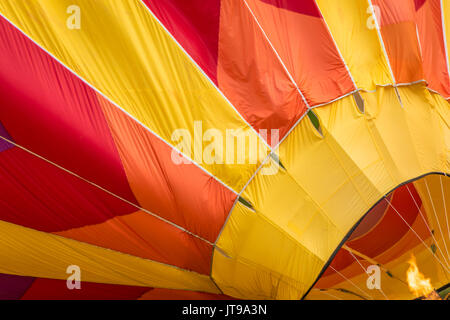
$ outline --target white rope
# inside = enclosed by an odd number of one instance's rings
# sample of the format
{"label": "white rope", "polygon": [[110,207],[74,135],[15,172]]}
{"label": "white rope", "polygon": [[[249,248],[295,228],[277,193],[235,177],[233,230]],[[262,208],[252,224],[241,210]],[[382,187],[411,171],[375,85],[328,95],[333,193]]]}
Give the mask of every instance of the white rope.
{"label": "white rope", "polygon": [[358,286],[352,281],[349,279],[344,275],[340,272],[330,265],[329,267],[332,269],[342,277],[356,288],[361,292],[367,297],[369,297],[369,299],[374,300],[372,296],[371,295],[367,293]]}
{"label": "white rope", "polygon": [[449,269],[445,266],[443,264],[439,258],[436,255],[431,248],[427,246],[427,245],[422,239],[416,232],[408,223],[402,216],[389,201],[386,197],[384,198],[387,202],[394,210],[397,214],[403,221],[408,227],[416,236],[429,251],[430,249],[430,251],[434,257],[445,270],[448,274],[449,273]]}
{"label": "white rope", "polygon": [[327,295],[335,299],[340,300],[344,300],[332,294],[327,292],[329,290],[327,289],[319,289],[315,288],[315,289],[312,290],[320,291],[319,292]]}
{"label": "white rope", "polygon": [[447,259],[450,260],[450,255],[447,247],[446,240],[439,221],[438,217],[431,194],[429,189],[428,184],[426,179],[424,179],[425,184],[430,201],[433,209],[434,215],[436,219],[436,222],[438,226],[440,232],[442,236],[442,238],[447,255]]}
{"label": "white rope", "polygon": [[203,171],[221,184],[232,192],[237,195],[237,191],[236,191],[230,186],[203,167],[193,159],[174,146],[144,124],[130,113],[120,106],[106,95],[86,80],[65,64],[49,51],[32,38],[18,27],[10,20],[0,12],[0,17],[4,19],[27,38],[32,42],[44,52],[72,74],[109,102],[114,106],[120,110],[139,125],[149,132],[164,143],[169,147],[175,151],[180,154],[201,170]]}
{"label": "white rope", "polygon": [[212,246],[214,246],[213,243],[194,233],[154,213],[146,209],[141,207],[130,201],[106,189],[87,179],[82,177],[75,173],[53,162],[14,142],[0,135],[0,139],[1,139],[17,147],[38,158],[44,161],[85,182],[105,192],[130,205],[170,225],[178,229],[199,239],[207,243]]}
{"label": "white rope", "polygon": [[199,65],[195,60],[178,41],[175,37],[167,28],[152,10],[152,9],[145,4],[142,0],[140,2],[144,8],[146,10],[150,13],[153,18],[157,21],[159,25],[166,33],[177,46],[185,55],[197,69],[219,93],[224,99],[227,103],[237,114],[261,140],[266,147],[272,152],[274,152],[272,148],[256,129],[248,122],[231,102],[225,95],[222,91],[214,82]]}
{"label": "white rope", "polygon": [[275,54],[278,60],[282,66],[290,80],[295,87],[297,91],[300,95],[303,101],[309,110],[311,108],[302,92],[297,84],[295,80],[284,63],[282,59],[270,40],[262,26],[254,13],[248,4],[246,0],[242,0],[247,8],[255,21],[266,40]]}
{"label": "white rope", "polygon": [[[369,274],[365,268],[364,267],[359,260],[351,251],[347,250],[350,254],[356,261],[361,267],[366,274],[369,275]],[[382,293],[385,298],[385,300],[389,300],[389,299],[382,289],[381,290],[381,286],[378,290]]]}
{"label": "white rope", "polygon": [[446,200],[444,192],[444,189],[442,181],[442,176],[439,176],[440,180],[441,191],[442,195],[444,210],[446,220],[448,235],[450,235],[450,230],[448,218],[446,206]]}
{"label": "white rope", "polygon": [[[445,259],[445,256],[439,245],[437,240],[434,235],[434,234],[429,226],[429,225],[419,206],[409,188],[407,184],[406,187],[412,199],[416,206],[419,211],[419,213],[427,228],[431,236],[432,237],[437,249],[438,249],[443,258]],[[446,260],[445,261],[447,266],[450,267],[450,266]]]}

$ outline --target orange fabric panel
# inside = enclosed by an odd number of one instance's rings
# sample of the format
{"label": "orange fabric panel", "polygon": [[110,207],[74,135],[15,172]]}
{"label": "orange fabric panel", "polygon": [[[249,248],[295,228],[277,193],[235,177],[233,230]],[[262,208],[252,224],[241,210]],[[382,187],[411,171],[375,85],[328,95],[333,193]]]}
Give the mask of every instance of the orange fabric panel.
{"label": "orange fabric panel", "polygon": [[216,240],[229,211],[237,195],[231,191],[201,169],[190,162],[186,164],[175,164],[171,157],[172,149],[139,124],[117,108],[102,99],[101,103],[124,167],[131,188],[141,207],[182,227],[212,242]]}
{"label": "orange fabric panel", "polygon": [[124,253],[156,261],[205,274],[209,274],[212,249],[211,245],[195,237],[190,235],[175,227],[142,211],[139,211],[132,214],[118,217],[108,220],[103,223],[54,233],[61,236],[95,245]]}
{"label": "orange fabric panel", "polygon": [[352,80],[317,7],[313,0],[305,0],[300,2],[293,0],[284,1],[264,0],[247,0],[248,3],[274,47],[290,72],[308,102],[312,106],[328,102],[355,90]]}
{"label": "orange fabric panel", "polygon": [[414,0],[397,0],[393,1],[387,0],[372,0],[373,5],[378,7],[380,15],[379,20],[381,34],[396,83],[410,83],[416,81],[423,80],[424,76],[422,66],[422,61],[416,27],[415,20],[416,13]]}
{"label": "orange fabric panel", "polygon": [[422,53],[424,72],[429,88],[438,92],[446,98],[450,97],[450,79],[448,71],[447,60],[442,19],[442,15],[441,0],[428,0],[419,8],[416,15],[416,19],[421,47]]}
{"label": "orange fabric panel", "polygon": [[262,129],[280,129],[279,138],[283,137],[306,110],[306,105],[285,71],[248,10],[241,1],[223,0],[221,6],[218,65],[217,75],[220,88],[231,102],[251,125],[257,130]]}

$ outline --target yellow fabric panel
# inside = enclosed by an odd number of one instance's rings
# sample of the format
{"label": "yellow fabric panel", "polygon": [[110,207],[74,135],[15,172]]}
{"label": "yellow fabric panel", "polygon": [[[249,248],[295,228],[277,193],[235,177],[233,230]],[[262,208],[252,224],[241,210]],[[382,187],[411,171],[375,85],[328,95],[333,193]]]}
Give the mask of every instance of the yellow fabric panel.
{"label": "yellow fabric panel", "polygon": [[356,83],[357,87],[366,90],[375,90],[376,85],[383,85],[393,83],[386,58],[380,43],[376,28],[374,27],[371,11],[369,11],[369,4],[367,0],[316,0],[318,5],[334,39]]}
{"label": "yellow fabric panel", "polygon": [[429,102],[433,105],[432,106],[436,108],[436,110],[442,119],[442,120],[446,125],[447,128],[450,128],[450,108],[449,101],[445,100],[441,95],[433,93],[431,93],[429,97],[431,101]]}
{"label": "yellow fabric panel", "polygon": [[[126,111],[169,143],[175,145],[179,143],[171,140],[172,133],[177,129],[188,129],[191,135],[191,159],[194,158],[194,121],[202,121],[203,132],[211,128],[219,129],[225,138],[225,129],[241,129],[256,139],[256,133],[247,125],[233,108],[180,48],[140,1],[136,0],[38,0],[22,1],[6,0],[0,2],[0,12],[25,33]],[[245,161],[244,165],[209,165],[204,163],[199,164],[238,193],[258,166]],[[70,5],[78,5],[81,13],[81,28],[72,30],[66,27],[66,20],[71,16],[65,12]],[[210,143],[204,142],[204,148]]]}
{"label": "yellow fabric panel", "polygon": [[299,299],[310,286],[310,279],[320,271],[321,265],[325,262],[295,241],[284,231],[260,213],[252,211],[238,202],[225,228],[214,252],[212,275],[214,280],[225,294],[240,298],[261,299]]}
{"label": "yellow fabric panel", "polygon": [[[447,116],[429,103],[433,97],[423,85],[398,88],[402,104],[393,87],[379,88],[375,93],[364,93],[366,112],[361,114],[351,96],[315,110],[321,122],[322,137],[306,117],[283,142],[279,149],[280,160],[286,170],[280,168],[276,175],[263,175],[260,171],[243,192],[243,197],[251,203],[255,211],[253,215],[259,215],[282,232],[287,241],[297,242],[300,251],[313,253],[302,258],[302,264],[315,265],[308,277],[289,272],[289,268],[277,270],[275,265],[264,264],[264,268],[281,273],[296,282],[312,285],[322,268],[344,237],[364,214],[383,196],[405,181],[416,178],[426,173],[439,171],[448,172],[448,141],[443,138],[446,128],[442,118]],[[237,261],[232,261],[244,250],[248,240],[247,235],[251,229],[240,232],[237,228],[242,215],[241,208],[236,206],[219,240],[226,248],[235,246],[234,253],[228,253],[232,260],[226,260],[216,252],[214,262],[215,277],[228,278],[226,285],[232,287],[234,277],[240,277],[234,289],[238,291],[244,278],[249,277]],[[270,279],[262,277],[257,284],[261,287],[247,287],[245,292],[254,294],[263,287],[266,293],[273,286]],[[262,252],[245,257],[251,262],[269,259],[270,255]],[[275,287],[271,296],[287,298]],[[318,257],[322,266],[309,262],[312,257]],[[267,232],[258,231],[255,237],[266,238]],[[253,268],[254,272],[263,272],[259,262]],[[242,279],[238,272],[246,274]]]}
{"label": "yellow fabric panel", "polygon": [[448,111],[449,109],[449,103],[443,100],[446,105],[446,115],[441,116],[439,105],[436,108],[433,96],[438,96],[432,93],[420,84],[408,87],[400,87],[398,90],[404,105],[404,115],[409,133],[414,145],[415,154],[420,164],[423,173],[434,171],[439,172],[445,172],[449,173],[448,166],[450,164],[447,160],[450,155],[448,152],[448,145],[445,137],[449,132],[448,126],[444,126],[442,119],[446,118],[450,120]]}
{"label": "yellow fabric panel", "polygon": [[297,182],[322,209],[324,215],[328,217],[345,235],[359,217],[381,196],[388,191],[393,182],[376,147],[372,142],[372,137],[367,125],[367,120],[359,113],[354,101],[353,97],[346,97],[326,107],[314,109],[322,123],[323,138],[317,136],[314,141],[309,138],[314,133],[314,129],[308,121],[304,121],[285,141],[279,151],[282,162]]}
{"label": "yellow fabric panel", "polygon": [[374,117],[369,123],[375,142],[383,155],[383,158],[397,184],[429,172],[449,172],[449,164],[446,160],[448,147],[447,143],[443,137],[446,129],[442,125],[442,116],[430,102],[430,93],[422,84],[399,88],[398,91],[401,98],[402,105],[393,88],[381,88],[375,93],[363,93],[362,95],[366,102],[366,112],[368,117]]}
{"label": "yellow fabric panel", "polygon": [[152,261],[140,258],[55,235],[34,230],[6,222],[0,221],[0,232],[2,239],[0,246],[0,273],[65,280],[69,276],[66,272],[67,267],[71,265],[79,265],[81,272],[81,281],[138,286],[158,287],[176,289],[181,289],[219,293],[209,277]]}
{"label": "yellow fabric panel", "polygon": [[446,153],[442,155],[442,162],[447,165],[445,172],[449,173],[448,169],[450,165],[450,106],[448,101],[438,94],[430,94],[431,103],[434,107],[439,117],[438,121],[440,125],[441,136],[444,140],[445,144],[447,147]]}
{"label": "yellow fabric panel", "polygon": [[263,268],[224,256],[218,250],[214,250],[213,257],[214,261],[213,274],[213,279],[224,293],[231,296],[242,299],[267,300],[272,300],[276,299],[285,300],[296,300],[302,297],[298,294],[304,290],[302,285],[298,285],[294,281],[286,279],[279,275],[274,274],[269,270],[263,270]]}
{"label": "yellow fabric panel", "polygon": [[[332,246],[337,240],[341,239],[344,235],[336,222],[327,217],[322,207],[306,192],[303,186],[296,181],[289,172],[280,168],[276,175],[263,175],[261,170],[256,176],[243,193],[244,198],[251,202],[256,211],[266,218],[292,238],[293,240],[298,242],[322,260],[326,261],[329,256],[330,245]],[[310,125],[309,121],[305,121],[299,126]],[[282,159],[282,165],[286,165]]]}

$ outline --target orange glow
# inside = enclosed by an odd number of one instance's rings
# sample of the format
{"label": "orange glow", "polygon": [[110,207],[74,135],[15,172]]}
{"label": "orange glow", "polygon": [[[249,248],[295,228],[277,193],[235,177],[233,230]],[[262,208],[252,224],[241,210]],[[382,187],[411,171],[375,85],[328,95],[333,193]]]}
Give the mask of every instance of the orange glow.
{"label": "orange glow", "polygon": [[416,263],[416,259],[413,254],[408,262],[410,266],[407,271],[407,280],[410,291],[417,297],[423,296],[426,297],[433,292],[433,287],[432,287],[430,279],[425,278],[423,274],[420,272]]}

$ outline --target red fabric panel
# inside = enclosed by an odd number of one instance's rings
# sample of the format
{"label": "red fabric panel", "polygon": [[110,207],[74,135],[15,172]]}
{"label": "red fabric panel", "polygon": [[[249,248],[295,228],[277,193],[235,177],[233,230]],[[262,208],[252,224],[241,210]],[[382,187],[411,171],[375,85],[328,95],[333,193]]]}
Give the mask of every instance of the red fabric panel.
{"label": "red fabric panel", "polygon": [[26,300],[134,300],[138,299],[143,300],[235,300],[234,298],[224,295],[182,290],[143,287],[111,284],[94,283],[81,281],[81,289],[68,289],[67,284],[65,280],[28,277],[5,274],[0,274],[0,300],[10,299],[15,300],[19,299]]}
{"label": "red fabric panel", "polygon": [[[429,0],[415,0],[415,4],[416,10],[419,10],[427,1],[430,2]],[[441,0],[436,0],[439,1]]]}
{"label": "red fabric panel", "polygon": [[219,29],[220,7],[221,0],[210,0],[206,1],[202,0],[144,0],[144,2],[189,54],[199,65],[213,81],[217,84],[217,70],[218,48]]}
{"label": "red fabric panel", "polygon": [[5,221],[46,232],[59,231],[91,224],[100,223],[115,216],[126,214],[136,211],[135,208],[74,176],[18,148],[13,148],[0,153],[0,219]]}
{"label": "red fabric panel", "polygon": [[199,292],[183,290],[175,290],[167,289],[155,288],[150,290],[140,297],[140,300],[237,300],[233,298],[225,295],[214,294]]}
{"label": "red fabric panel", "polygon": [[331,266],[335,269],[333,269],[329,266],[321,277],[321,279],[331,275],[333,275],[337,272],[335,270],[339,271],[344,269],[351,265],[352,263],[356,262],[353,256],[346,250],[341,248],[335,256],[330,266]]}
{"label": "red fabric panel", "polygon": [[[24,300],[137,300],[135,299],[144,300],[235,300],[234,298],[224,295],[222,295],[191,291],[131,286],[85,282],[81,281],[81,289],[75,289],[69,290],[64,280],[36,278],[32,284],[28,283],[28,290],[26,290],[21,299]],[[31,281],[35,278],[22,277],[17,277]]]}
{"label": "red fabric panel", "polygon": [[118,285],[95,283],[85,282],[81,281],[81,289],[68,289],[67,286],[66,281],[61,280],[37,278],[21,298],[23,300],[136,300],[144,293],[149,290],[149,288],[133,286]]}
{"label": "red fabric panel", "polygon": [[[405,223],[399,216],[392,207],[394,207],[410,226],[413,224],[419,213],[419,212],[405,185],[395,190],[391,203],[383,219],[367,234],[363,237],[347,243],[348,246],[370,257],[375,257],[388,249],[394,245],[409,231],[409,227]],[[412,183],[407,186],[413,195],[415,200],[420,207],[422,202]]]}
{"label": "red fabric panel", "polygon": [[33,282],[35,278],[31,277],[26,277],[14,275],[4,274],[0,274],[0,300],[15,300],[20,299]]}
{"label": "red fabric panel", "polygon": [[261,0],[261,1],[275,6],[281,8],[303,14],[315,17],[322,18],[321,14],[314,0],[304,0],[300,1],[286,0]]}
{"label": "red fabric panel", "polygon": [[4,151],[10,148],[14,147],[15,146],[6,140],[13,141],[11,137],[3,126],[1,122],[0,123],[0,136],[8,140],[1,139],[0,137],[0,152]]}
{"label": "red fabric panel", "polygon": [[5,128],[16,143],[42,156],[132,202],[136,201],[129,187],[120,158],[106,122],[95,91],[89,87],[28,39],[4,19],[0,17],[0,118]]}
{"label": "red fabric panel", "polygon": [[[348,240],[348,241],[352,241],[363,236],[373,229],[384,216],[389,205],[388,201],[379,201],[371,210],[369,214],[365,216],[365,217],[353,232]],[[392,194],[386,197],[390,202],[392,198]]]}
{"label": "red fabric panel", "polygon": [[138,299],[143,300],[234,300],[234,298],[224,295],[206,293],[202,292],[144,287],[86,282],[81,281],[81,289],[68,289],[65,280],[28,277],[4,274],[0,274],[0,300],[10,299],[33,300],[134,300]]}

